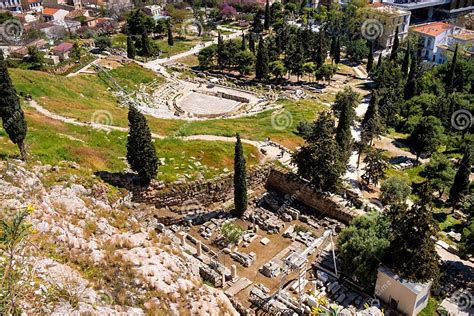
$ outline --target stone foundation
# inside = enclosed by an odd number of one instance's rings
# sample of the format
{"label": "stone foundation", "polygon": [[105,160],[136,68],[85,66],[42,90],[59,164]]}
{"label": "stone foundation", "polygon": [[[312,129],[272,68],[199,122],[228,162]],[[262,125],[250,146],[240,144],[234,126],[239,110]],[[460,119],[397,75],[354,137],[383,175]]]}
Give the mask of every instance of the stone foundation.
{"label": "stone foundation", "polygon": [[[183,215],[197,212],[204,213],[214,205],[226,202],[233,199],[233,173],[229,173],[208,181],[194,181],[177,185],[171,184],[162,188],[156,183],[152,183],[146,191],[136,192],[134,197],[136,201],[153,204],[158,208],[167,208],[177,215]],[[316,192],[308,182],[285,170],[275,168],[269,165],[261,165],[248,170],[247,175],[248,190],[256,190],[265,186],[266,189],[275,191],[286,197],[289,203],[295,201],[328,216],[347,224],[356,216],[362,214],[355,209],[350,209],[345,206],[345,200],[336,195],[326,195]]]}
{"label": "stone foundation", "polygon": [[287,173],[286,171],[277,169],[272,169],[266,183],[266,188],[280,193],[287,196],[291,199],[299,202],[322,213],[339,220],[347,224],[356,216],[360,214],[356,210],[352,210],[342,205],[343,199],[336,195],[331,196],[322,194],[315,191],[313,187],[306,181],[291,173]]}
{"label": "stone foundation", "polygon": [[[153,204],[158,208],[169,207],[167,208],[183,207],[190,208],[189,201],[193,201],[197,205],[203,207],[225,202],[233,198],[233,174],[232,172],[207,181],[193,181],[178,185],[172,185],[162,188],[153,183],[150,186],[146,191],[138,193],[134,198],[139,202]],[[261,165],[247,170],[247,184],[249,191],[264,186],[271,170],[271,165]]]}

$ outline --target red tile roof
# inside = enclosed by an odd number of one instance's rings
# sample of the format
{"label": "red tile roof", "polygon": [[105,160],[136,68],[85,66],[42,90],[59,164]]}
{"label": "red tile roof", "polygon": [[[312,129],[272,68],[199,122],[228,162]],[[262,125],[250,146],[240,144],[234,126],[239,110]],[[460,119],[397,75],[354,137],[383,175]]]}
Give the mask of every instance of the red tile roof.
{"label": "red tile roof", "polygon": [[59,11],[59,9],[51,8],[44,8],[43,13],[43,15],[53,15]]}
{"label": "red tile roof", "polygon": [[430,36],[437,36],[446,31],[455,27],[454,25],[442,22],[432,22],[434,23],[430,23],[414,27],[411,30],[415,32]]}
{"label": "red tile roof", "polygon": [[53,48],[53,52],[56,53],[63,53],[68,51],[72,49],[73,48],[73,44],[67,42],[63,42]]}

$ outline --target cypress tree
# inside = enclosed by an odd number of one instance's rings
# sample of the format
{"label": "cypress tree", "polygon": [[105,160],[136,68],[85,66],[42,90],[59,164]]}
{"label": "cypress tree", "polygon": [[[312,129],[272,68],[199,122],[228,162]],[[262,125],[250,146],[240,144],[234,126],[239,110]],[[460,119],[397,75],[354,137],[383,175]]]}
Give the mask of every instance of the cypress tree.
{"label": "cypress tree", "polygon": [[25,161],[27,157],[24,141],[27,133],[27,124],[24,115],[24,113],[20,105],[20,101],[15,89],[10,78],[5,60],[4,59],[3,52],[0,48],[0,116],[2,119],[2,124],[11,141],[19,147],[21,159]]}
{"label": "cypress tree", "polygon": [[131,35],[128,35],[127,38],[127,57],[131,59],[135,59],[136,55],[136,50],[135,45],[133,39]]}
{"label": "cypress tree", "polygon": [[337,39],[336,37],[332,37],[330,49],[330,55],[332,58],[334,60],[336,48],[337,43]]}
{"label": "cypress tree", "polygon": [[399,30],[398,26],[397,26],[395,34],[394,41],[392,47],[390,58],[391,60],[395,60],[396,59],[399,47],[399,40],[398,36],[399,34]]}
{"label": "cypress tree", "polygon": [[234,167],[234,204],[236,212],[240,214],[244,213],[247,208],[247,199],[248,201],[247,193],[246,170],[246,164],[244,155],[243,148],[239,134],[236,135],[237,139],[235,144]]}
{"label": "cypress tree", "polygon": [[452,186],[449,193],[449,199],[454,208],[460,202],[462,197],[466,195],[469,191],[470,179],[470,171],[472,162],[471,155],[471,151],[472,149],[470,145],[467,145],[465,151],[465,152],[461,161],[460,166],[456,173]]}
{"label": "cypress tree", "polygon": [[254,15],[254,19],[252,27],[252,31],[255,33],[261,33],[263,29],[263,26],[260,17],[260,12],[258,12]]}
{"label": "cypress tree", "polygon": [[[319,35],[316,53],[315,59],[318,69],[323,65],[325,61],[326,53],[324,50],[322,41],[322,39],[323,41],[321,32]],[[301,43],[300,40],[297,44],[298,45],[302,44]]]}
{"label": "cypress tree", "polygon": [[256,66],[256,78],[259,80],[265,79],[268,75],[269,71],[269,60],[267,48],[263,38],[264,37],[260,37],[257,55]]}
{"label": "cypress tree", "polygon": [[367,70],[367,74],[368,72],[369,74],[373,67],[374,58],[373,53],[373,43],[371,42],[369,42],[369,52],[367,64],[366,68]]}
{"label": "cypress tree", "polygon": [[406,77],[408,73],[410,60],[410,43],[408,40],[407,47],[407,48],[405,52],[404,59],[402,65],[402,69],[401,67],[402,72],[404,75],[404,77]]}
{"label": "cypress tree", "polygon": [[245,51],[246,49],[246,41],[244,32],[242,32],[241,48],[242,51]]}
{"label": "cypress tree", "polygon": [[219,68],[222,69],[224,68],[225,58],[224,53],[225,55],[225,48],[223,39],[220,33],[218,34],[217,53],[217,63]]}
{"label": "cypress tree", "polygon": [[270,24],[270,11],[269,0],[266,0],[265,12],[264,21],[264,28],[265,30],[269,30]]}
{"label": "cypress tree", "polygon": [[382,53],[380,53],[379,56],[377,64],[377,67],[375,68],[379,69],[380,69],[380,68],[382,64]]}
{"label": "cypress tree", "polygon": [[334,60],[336,64],[339,64],[340,60],[340,41],[339,36],[337,39],[335,52],[334,53]]}
{"label": "cypress tree", "polygon": [[374,91],[366,112],[362,121],[361,126],[361,140],[364,144],[371,145],[374,138],[379,136],[383,132],[383,127],[382,120],[379,113],[379,106],[380,98],[377,92]]}
{"label": "cypress tree", "polygon": [[455,73],[457,64],[458,52],[458,44],[456,44],[456,45],[453,57],[451,62],[450,67],[446,76],[446,85],[449,91],[453,91],[454,89],[454,85]]}
{"label": "cypress tree", "polygon": [[141,36],[142,47],[142,51],[141,54],[146,58],[150,57],[152,54],[152,50],[150,40],[148,36],[146,28],[144,28],[144,29]]}
{"label": "cypress tree", "polygon": [[129,133],[127,141],[127,160],[132,170],[138,173],[142,180],[143,184],[148,185],[152,179],[156,177],[158,163],[155,148],[152,139],[150,130],[147,123],[146,119],[142,113],[132,105],[129,109],[128,117],[129,123]]}
{"label": "cypress tree", "polygon": [[255,40],[254,35],[251,31],[251,33],[249,33],[249,47],[250,51],[252,51],[255,55],[256,50],[255,45]]}
{"label": "cypress tree", "polygon": [[354,110],[349,102],[345,102],[342,107],[340,112],[338,124],[336,130],[336,140],[338,144],[341,151],[342,157],[342,161],[345,165],[350,157],[352,145],[353,140],[352,138],[351,127],[353,119],[353,115],[351,114]]}
{"label": "cypress tree", "polygon": [[174,44],[174,40],[172,31],[172,27],[171,22],[168,23],[167,36],[168,44],[169,46],[173,46]]}
{"label": "cypress tree", "polygon": [[417,64],[417,60],[416,56],[413,55],[410,69],[407,82],[406,83],[404,89],[404,100],[408,100],[412,98],[418,94],[417,81],[416,74],[418,65]]}

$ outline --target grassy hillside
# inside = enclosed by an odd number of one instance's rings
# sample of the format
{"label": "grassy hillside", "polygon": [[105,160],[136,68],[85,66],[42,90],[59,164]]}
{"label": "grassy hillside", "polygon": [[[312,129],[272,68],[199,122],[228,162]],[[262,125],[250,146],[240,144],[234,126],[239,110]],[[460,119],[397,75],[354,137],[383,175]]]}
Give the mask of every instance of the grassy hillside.
{"label": "grassy hillside", "polygon": [[[114,131],[108,133],[64,123],[43,116],[32,109],[25,107],[25,112],[29,127],[26,143],[30,157],[30,161],[40,161],[46,164],[56,165],[63,161],[75,161],[83,167],[96,171],[122,172],[125,167],[126,145],[127,133]],[[222,172],[224,168],[231,170],[233,166],[233,155],[234,147],[232,143],[199,141],[185,141],[170,138],[154,141],[158,157],[165,159],[165,164],[158,167],[159,176],[160,180],[171,181],[175,180],[181,175],[188,175],[193,179],[200,173],[206,178],[211,178]],[[9,139],[4,130],[0,130],[0,158],[12,158],[17,157],[18,151],[16,147]],[[255,147],[244,145],[249,165],[255,165],[258,161],[258,154]]]}
{"label": "grassy hillside", "polygon": [[[94,113],[100,110],[110,112],[107,124],[125,127],[128,125],[127,116],[127,109],[119,106],[117,101],[107,89],[106,85],[98,76],[88,75],[82,75],[68,78],[46,74],[41,72],[11,69],[10,72],[15,85],[19,92],[31,94],[35,100],[52,112],[86,122],[93,120]],[[281,101],[287,111],[279,115],[274,116],[273,123],[280,118],[284,122],[276,127],[272,123],[272,111],[263,112],[254,116],[235,119],[220,119],[188,122],[179,120],[148,118],[150,126],[153,132],[165,135],[187,135],[206,134],[231,136],[238,132],[245,138],[260,140],[268,137],[289,147],[294,147],[301,143],[301,138],[294,133],[297,125],[301,120],[313,120],[324,107],[321,103],[313,100],[291,101]],[[135,64],[129,64],[111,71],[111,75],[116,78],[125,87],[134,88],[141,83],[147,83],[157,78],[155,74]]]}

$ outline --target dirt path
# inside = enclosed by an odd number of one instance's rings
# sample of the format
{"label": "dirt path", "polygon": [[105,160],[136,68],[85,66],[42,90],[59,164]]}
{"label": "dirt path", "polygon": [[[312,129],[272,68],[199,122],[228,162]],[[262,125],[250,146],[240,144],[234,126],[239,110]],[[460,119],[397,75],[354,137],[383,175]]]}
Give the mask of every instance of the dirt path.
{"label": "dirt path", "polygon": [[[243,143],[256,147],[259,151],[260,155],[260,162],[273,161],[277,160],[284,165],[293,168],[291,165],[291,151],[278,144],[252,140],[242,139]],[[90,128],[107,132],[114,131],[119,131],[128,133],[128,128],[116,126],[112,126],[93,122],[82,122],[72,118],[65,117],[50,111],[39,104],[34,100],[32,100],[27,103],[39,113],[49,118],[69,124]],[[210,135],[190,135],[192,136],[181,137],[177,137],[186,141],[198,140],[205,141],[215,141],[230,142],[234,143],[237,139],[235,137],[231,137]],[[163,139],[168,136],[152,133],[152,137],[158,139]]]}

